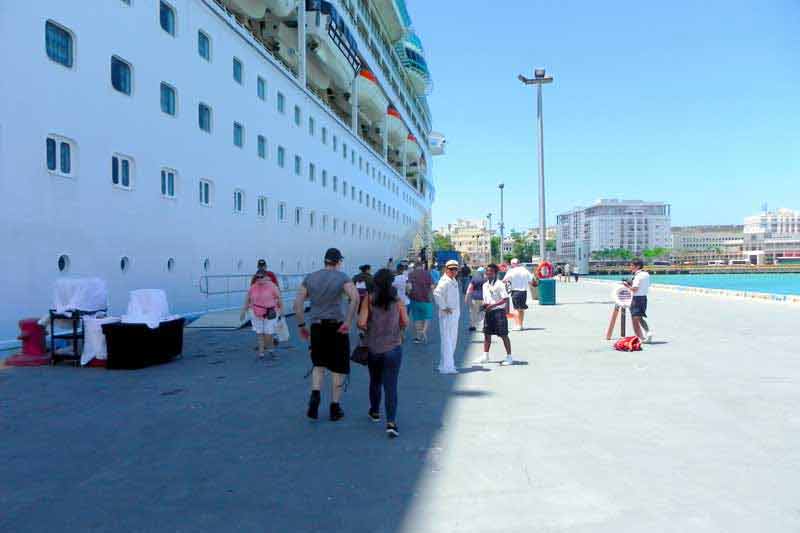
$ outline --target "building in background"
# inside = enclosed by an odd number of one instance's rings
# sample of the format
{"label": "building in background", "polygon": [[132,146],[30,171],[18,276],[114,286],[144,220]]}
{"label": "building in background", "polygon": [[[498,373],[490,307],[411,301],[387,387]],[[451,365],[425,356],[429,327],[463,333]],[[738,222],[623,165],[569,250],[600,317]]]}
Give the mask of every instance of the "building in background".
{"label": "building in background", "polygon": [[[539,240],[540,229],[538,228],[531,228],[525,232],[525,240],[528,242],[538,242]],[[557,226],[546,227],[546,240],[551,241],[555,240],[557,236]]]}
{"label": "building in background", "polygon": [[592,252],[607,250],[624,249],[637,256],[647,249],[669,248],[671,244],[671,205],[661,202],[647,202],[638,200],[601,199],[589,207],[579,207],[557,216],[557,257],[559,261],[569,262],[577,267],[579,273],[588,273],[588,263]]}
{"label": "building in background", "polygon": [[460,253],[463,261],[471,265],[479,265],[484,266],[490,262],[491,236],[485,219],[475,220],[458,219],[455,224],[449,224],[441,228],[436,232],[443,236],[449,237],[456,251]]}
{"label": "building in background", "polygon": [[743,225],[702,225],[696,226],[673,227],[671,231],[672,239],[672,250],[671,257],[674,263],[692,263],[699,264],[722,261],[727,264],[733,261],[741,261],[744,238]]}
{"label": "building in background", "polygon": [[773,212],[766,211],[759,215],[747,217],[744,224],[744,245],[743,257],[753,264],[772,264],[800,262],[800,211],[783,208]]}

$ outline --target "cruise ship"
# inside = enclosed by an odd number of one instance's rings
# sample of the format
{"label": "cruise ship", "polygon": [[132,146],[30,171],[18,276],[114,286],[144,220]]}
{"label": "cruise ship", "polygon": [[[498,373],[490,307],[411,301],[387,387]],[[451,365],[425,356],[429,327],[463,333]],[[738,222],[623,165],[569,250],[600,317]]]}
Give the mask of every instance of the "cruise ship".
{"label": "cruise ship", "polygon": [[[230,280],[253,273],[258,258],[266,258],[272,271],[294,277],[321,267],[324,250],[333,245],[343,250],[347,272],[364,263],[383,265],[430,241],[430,210],[435,197],[431,159],[444,151],[444,138],[433,131],[427,97],[433,86],[422,43],[414,31],[404,0],[105,0],[101,2],[0,2],[0,73],[0,211],[2,215],[2,297],[0,301],[0,347],[13,344],[19,318],[44,315],[51,306],[53,286],[59,276],[99,277],[107,282],[111,313],[123,313],[132,288],[165,288],[173,312],[190,314],[230,304]],[[224,280],[227,290],[209,290],[213,280]]]}

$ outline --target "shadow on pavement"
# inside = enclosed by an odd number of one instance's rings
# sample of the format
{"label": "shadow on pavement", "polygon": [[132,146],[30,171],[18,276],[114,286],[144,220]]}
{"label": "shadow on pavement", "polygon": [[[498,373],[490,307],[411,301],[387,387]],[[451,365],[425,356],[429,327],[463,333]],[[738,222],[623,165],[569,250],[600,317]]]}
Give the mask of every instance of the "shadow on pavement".
{"label": "shadow on pavement", "polygon": [[[388,440],[383,426],[368,419],[368,372],[355,364],[342,403],[346,418],[336,423],[328,421],[329,390],[325,389],[318,422],[305,417],[310,382],[303,378],[310,366],[306,345],[296,342],[281,347],[278,362],[254,361],[253,346],[256,340],[251,331],[194,330],[185,334],[184,357],[167,364],[130,372],[66,367],[15,368],[6,372],[3,379],[0,460],[3,466],[0,531],[86,530],[152,531],[399,532],[424,475],[431,470],[441,433],[447,431],[447,409],[451,397],[484,397],[488,391],[458,390],[459,379],[434,373],[439,358],[438,327],[434,319],[428,345],[405,344],[400,375],[398,417],[400,438]],[[467,330],[464,312],[455,364],[462,366],[470,337]],[[463,372],[490,372],[488,368],[471,367]]]}

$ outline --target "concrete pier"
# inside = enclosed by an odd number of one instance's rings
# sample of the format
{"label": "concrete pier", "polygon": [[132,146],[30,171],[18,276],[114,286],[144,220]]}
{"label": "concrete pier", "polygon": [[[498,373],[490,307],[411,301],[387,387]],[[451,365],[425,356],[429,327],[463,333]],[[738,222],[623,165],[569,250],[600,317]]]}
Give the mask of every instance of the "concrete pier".
{"label": "concrete pier", "polygon": [[[300,343],[281,349],[278,363],[256,362],[251,331],[187,331],[185,357],[172,363],[135,372],[69,368],[0,368],[0,531],[92,531],[467,532],[797,532],[800,525],[800,308],[768,302],[727,300],[700,295],[653,292],[649,311],[657,342],[636,353],[617,353],[602,339],[611,310],[608,286],[559,283],[559,306],[530,308],[525,331],[511,333],[516,366],[470,364],[481,353],[480,337],[463,332],[457,353],[463,372],[453,377],[434,374],[439,345],[419,346],[406,342],[400,378],[399,440],[386,440],[382,425],[367,420],[367,372],[355,367],[343,404],[347,417],[338,423],[306,421],[308,355]],[[502,359],[501,343],[494,341],[492,360]]]}

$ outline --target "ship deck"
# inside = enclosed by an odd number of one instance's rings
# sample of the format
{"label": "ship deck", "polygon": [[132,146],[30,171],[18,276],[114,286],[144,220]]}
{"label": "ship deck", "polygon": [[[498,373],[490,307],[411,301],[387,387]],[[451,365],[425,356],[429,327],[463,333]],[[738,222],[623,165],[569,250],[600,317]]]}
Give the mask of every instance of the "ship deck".
{"label": "ship deck", "polygon": [[[433,373],[439,345],[406,345],[400,378],[399,439],[390,442],[367,417],[366,371],[356,367],[342,404],[348,416],[340,423],[304,420],[308,361],[304,346],[284,347],[278,364],[256,363],[250,331],[187,330],[185,357],[172,363],[133,372],[68,368],[0,368],[0,466],[0,531],[253,531],[444,532],[797,531],[800,527],[797,493],[800,476],[800,335],[797,309],[770,302],[719,299],[709,296],[657,292],[651,295],[650,313],[658,341],[637,353],[618,353],[601,339],[610,311],[607,287],[596,284],[560,285],[558,306],[532,308],[526,320],[529,329],[511,334],[517,366],[471,366],[481,345],[463,329],[457,353],[465,371],[453,377]],[[493,344],[493,360],[500,360],[500,346]]]}

